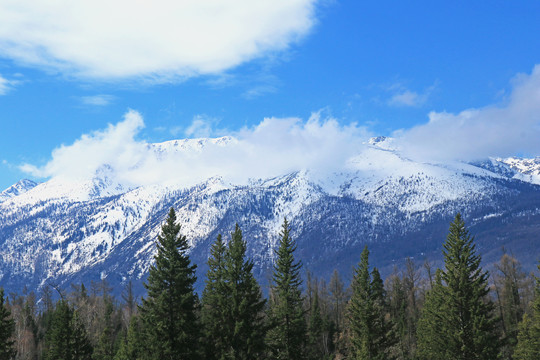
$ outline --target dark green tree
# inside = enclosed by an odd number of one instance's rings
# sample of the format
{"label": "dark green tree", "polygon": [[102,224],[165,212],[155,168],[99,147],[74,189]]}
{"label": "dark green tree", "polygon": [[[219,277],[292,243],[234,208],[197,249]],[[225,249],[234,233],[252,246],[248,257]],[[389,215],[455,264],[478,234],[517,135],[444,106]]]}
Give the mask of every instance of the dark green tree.
{"label": "dark green tree", "polygon": [[375,268],[372,275],[370,275],[369,268],[369,252],[366,245],[361,254],[361,259],[359,265],[355,269],[352,284],[352,296],[349,305],[349,321],[351,329],[352,358],[357,359],[388,359],[391,355],[390,345],[393,343],[391,330],[391,324],[389,324],[385,318],[386,308],[382,283],[378,270]]}
{"label": "dark green tree", "polygon": [[280,235],[279,247],[275,253],[276,257],[271,287],[269,318],[273,328],[268,332],[267,343],[270,347],[271,357],[275,359],[301,359],[305,358],[306,322],[302,305],[304,301],[301,290],[302,281],[300,275],[301,263],[294,260],[294,254],[296,247],[296,243],[290,236],[290,227],[285,218]]}
{"label": "dark green tree", "polygon": [[188,255],[188,244],[185,236],[180,235],[180,225],[176,224],[176,213],[171,207],[166,222],[162,227],[157,243],[157,253],[155,257],[155,265],[150,267],[148,281],[144,284],[148,292],[147,297],[143,299],[140,310],[145,332],[147,357],[151,359],[167,360],[194,359],[197,353],[199,336],[196,312],[198,301],[194,289],[196,264],[192,266]]}
{"label": "dark green tree", "polygon": [[6,305],[4,295],[4,289],[0,287],[0,360],[6,360],[13,359],[16,353],[14,345],[15,344],[13,338],[15,328],[15,324],[10,312]]}
{"label": "dark green tree", "polygon": [[373,359],[390,359],[392,352],[391,350],[393,345],[397,342],[395,333],[394,326],[390,319],[389,308],[387,301],[386,294],[381,276],[377,268],[375,266],[371,274],[372,280],[370,284],[371,299],[373,310],[372,318],[373,320],[373,324],[371,328],[374,345],[374,348],[377,349]]}
{"label": "dark green tree", "polygon": [[[535,298],[532,307],[532,313],[530,317],[527,313],[523,317],[523,319],[519,325],[519,330],[517,338],[518,342],[514,354],[514,359],[519,360],[531,360],[540,358],[540,278],[536,278]],[[540,270],[540,263],[538,266],[538,270]]]}
{"label": "dark green tree", "polygon": [[49,330],[46,335],[48,344],[48,350],[45,358],[52,360],[87,360],[91,359],[92,352],[92,348],[87,336],[85,328],[81,323],[78,316],[63,298],[56,305]]}
{"label": "dark green tree", "polygon": [[241,230],[237,224],[225,254],[225,265],[224,274],[228,291],[230,295],[226,310],[227,318],[225,322],[226,328],[226,339],[225,343],[227,346],[226,359],[236,359],[241,360],[256,359],[262,356],[265,344],[264,342],[267,328],[264,322],[264,313],[265,301],[262,296],[261,289],[252,273],[253,262],[245,259],[246,253],[246,243],[243,239]]}
{"label": "dark green tree", "polygon": [[[435,348],[426,343],[426,339],[420,336],[425,336],[427,329],[419,330],[419,356],[426,359],[450,358],[459,360],[490,359],[495,359],[499,351],[499,337],[497,333],[497,319],[493,316],[494,305],[488,297],[488,273],[483,271],[480,266],[481,258],[476,253],[474,239],[469,233],[460,214],[457,214],[450,226],[449,233],[443,247],[443,252],[445,263],[445,270],[440,272],[441,281],[440,290],[430,292],[426,301],[433,303],[429,312],[424,311],[422,316],[428,316],[433,318],[424,320],[418,325],[440,321],[443,327],[440,331],[440,347]],[[427,354],[425,349],[430,349],[431,353]],[[434,308],[437,304],[439,309]]]}
{"label": "dark green tree", "polygon": [[444,288],[442,282],[442,272],[439,268],[436,272],[434,281],[431,285],[432,287],[427,294],[425,302],[421,311],[421,315],[418,322],[417,333],[418,343],[417,352],[420,359],[441,360],[451,359],[451,356],[448,348],[447,339],[452,336],[449,329],[446,325],[445,312],[448,305],[445,298]]}
{"label": "dark green tree", "polygon": [[321,359],[324,353],[324,345],[323,332],[324,324],[323,319],[321,314],[321,310],[319,302],[319,296],[318,291],[319,290],[315,289],[313,297],[313,301],[311,306],[309,320],[308,324],[307,359],[314,360]]}
{"label": "dark green tree", "polygon": [[98,342],[94,350],[93,359],[98,360],[109,360],[113,358],[116,352],[115,343],[115,333],[113,317],[114,311],[114,307],[111,298],[104,298],[105,312],[103,320],[102,318],[103,326],[103,330],[100,335]]}
{"label": "dark green tree", "polygon": [[141,327],[140,320],[138,316],[133,316],[130,321],[129,326],[127,333],[121,343],[118,351],[113,360],[137,360],[141,359],[145,352],[143,334]]}
{"label": "dark green tree", "polygon": [[226,354],[228,350],[227,343],[226,323],[228,318],[228,306],[230,303],[230,293],[226,282],[225,265],[225,257],[226,247],[223,242],[221,234],[219,234],[216,241],[212,245],[208,262],[208,270],[206,276],[206,283],[202,297],[201,320],[203,324],[205,356],[206,359],[222,359]]}
{"label": "dark green tree", "polygon": [[518,325],[523,316],[524,310],[522,303],[521,295],[522,285],[524,284],[526,275],[521,269],[521,265],[518,260],[508,254],[504,253],[499,263],[495,264],[494,288],[497,296],[497,306],[499,311],[504,339],[504,344],[501,350],[503,359],[512,359],[512,353],[517,343]]}

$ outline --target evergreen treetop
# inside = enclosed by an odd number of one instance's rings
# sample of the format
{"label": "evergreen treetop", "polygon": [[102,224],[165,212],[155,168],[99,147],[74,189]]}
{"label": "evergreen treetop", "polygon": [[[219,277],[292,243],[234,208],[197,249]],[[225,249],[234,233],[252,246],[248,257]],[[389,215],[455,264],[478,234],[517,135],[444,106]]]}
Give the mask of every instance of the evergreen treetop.
{"label": "evergreen treetop", "polygon": [[244,360],[259,358],[264,350],[264,341],[266,333],[263,310],[266,302],[262,296],[261,290],[252,272],[254,262],[245,259],[247,246],[243,239],[240,228],[237,223],[225,255],[225,263],[224,274],[227,286],[227,290],[230,295],[226,310],[227,318],[225,323],[227,336],[226,343],[228,347],[226,359],[240,359]]}
{"label": "evergreen treetop", "polygon": [[290,236],[289,222],[285,219],[283,224],[278,248],[275,253],[276,257],[271,288],[270,307],[269,314],[273,327],[268,334],[268,342],[274,359],[302,359],[306,355],[304,350],[306,339],[306,323],[303,308],[303,300],[301,288],[302,281],[300,275],[301,263],[294,260],[294,253],[297,244]]}
{"label": "evergreen treetop", "polygon": [[[493,314],[493,304],[487,296],[489,291],[487,279],[489,274],[481,269],[481,257],[476,254],[475,246],[473,242],[474,238],[470,235],[460,214],[457,214],[450,226],[449,233],[443,247],[443,252],[445,263],[445,269],[440,272],[441,285],[429,293],[429,297],[434,297],[425,301],[427,310],[423,312],[423,316],[429,319],[423,319],[419,325],[433,324],[439,322],[443,328],[439,328],[441,340],[438,348],[426,342],[430,339],[426,328],[419,329],[419,348],[422,349],[421,355],[425,358],[449,358],[466,360],[483,359],[493,359],[497,357],[499,349],[496,319]],[[432,353],[427,357],[426,349]]]}
{"label": "evergreen treetop", "polygon": [[176,224],[176,215],[172,207],[158,237],[157,246],[157,253],[155,257],[155,265],[151,266],[147,281],[144,285],[148,292],[148,296],[142,300],[141,315],[146,334],[148,354],[152,359],[169,359],[174,360],[195,358],[198,346],[198,329],[196,311],[198,300],[194,290],[196,264],[192,265],[187,252],[189,247],[185,236],[180,235],[180,225]]}
{"label": "evergreen treetop", "polygon": [[15,343],[13,338],[15,329],[15,323],[11,316],[11,313],[7,307],[5,301],[4,293],[4,289],[0,287],[0,359],[6,359],[6,360],[14,358],[16,352],[14,347]]}
{"label": "evergreen treetop", "polygon": [[226,247],[222,239],[221,233],[219,234],[215,242],[212,244],[208,261],[208,270],[206,276],[206,285],[203,291],[202,300],[201,319],[204,330],[204,338],[205,358],[210,360],[223,358],[228,350],[226,342],[227,335],[226,333],[227,329],[226,324],[228,317],[227,311],[230,298],[230,295],[226,281],[225,266],[225,257]]}

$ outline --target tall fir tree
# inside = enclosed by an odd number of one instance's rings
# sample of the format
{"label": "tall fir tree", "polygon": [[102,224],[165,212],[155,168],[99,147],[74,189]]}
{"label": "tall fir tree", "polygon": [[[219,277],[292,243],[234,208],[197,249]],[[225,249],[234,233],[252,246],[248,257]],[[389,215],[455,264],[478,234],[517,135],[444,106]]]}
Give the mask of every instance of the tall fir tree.
{"label": "tall fir tree", "polygon": [[310,313],[308,325],[307,354],[306,358],[310,360],[318,360],[322,358],[324,354],[323,332],[324,324],[323,319],[321,314],[321,310],[319,302],[319,298],[318,289],[316,288],[314,292],[313,299],[310,309]]}
{"label": "tall fir tree", "polygon": [[114,306],[111,298],[107,297],[104,300],[105,311],[104,316],[102,320],[103,324],[103,329],[100,335],[97,343],[93,353],[93,360],[108,360],[112,359],[115,355],[117,350],[116,347],[114,323],[113,320]]}
{"label": "tall fir tree", "polygon": [[512,359],[512,354],[517,342],[518,325],[522,318],[524,312],[524,308],[521,303],[522,301],[520,294],[522,290],[522,284],[524,284],[526,275],[521,269],[521,265],[518,260],[508,254],[504,253],[499,262],[495,266],[496,271],[493,282],[495,291],[497,298],[497,303],[500,316],[504,339],[504,343],[501,350],[502,359]]}
{"label": "tall fir tree", "polygon": [[306,328],[301,287],[302,281],[300,275],[301,263],[294,260],[294,254],[296,247],[296,243],[290,236],[289,222],[285,219],[283,224],[278,248],[275,254],[276,258],[272,280],[270,301],[269,318],[273,328],[268,332],[267,341],[273,359],[296,359],[300,360],[305,358]]}
{"label": "tall fir tree", "polygon": [[[458,360],[494,359],[498,356],[499,348],[499,337],[497,333],[497,319],[493,316],[494,305],[488,297],[488,273],[483,271],[480,266],[481,260],[480,256],[476,254],[474,239],[469,233],[460,214],[457,214],[450,226],[449,233],[443,247],[443,252],[445,263],[445,270],[440,272],[441,284],[438,290],[430,292],[426,301],[426,308],[431,301],[430,311],[424,311],[422,315],[432,318],[423,320],[418,324],[423,326],[439,321],[443,326],[439,333],[441,346],[434,349],[426,343],[427,339],[420,336],[426,334],[426,328],[419,329],[419,356],[426,359],[441,358],[450,358]],[[430,349],[431,353],[426,353],[426,349]]]}
{"label": "tall fir tree", "polygon": [[[540,359],[540,278],[536,278],[535,297],[532,306],[532,315],[525,314],[519,326],[519,331],[517,337],[518,342],[514,354],[514,359],[519,360],[535,360]],[[537,268],[540,272],[540,263]]]}
{"label": "tall fir tree", "polygon": [[199,335],[196,312],[198,301],[194,288],[196,265],[192,265],[188,255],[188,244],[185,236],[180,235],[180,225],[176,224],[176,213],[171,207],[166,222],[162,227],[157,243],[157,253],[155,257],[155,265],[150,267],[148,280],[144,285],[148,292],[147,297],[143,299],[140,310],[145,332],[146,348],[146,357],[150,359],[168,360],[195,359],[197,355]]}
{"label": "tall fir tree", "polygon": [[449,328],[445,322],[445,314],[447,305],[442,280],[442,271],[437,268],[434,281],[431,285],[431,290],[427,293],[424,305],[422,309],[417,328],[417,337],[418,341],[417,348],[417,352],[419,359],[434,360],[444,360],[452,358],[448,348],[447,339],[452,335]]}
{"label": "tall fir tree", "polygon": [[394,327],[389,315],[389,307],[386,296],[386,292],[384,288],[383,282],[378,270],[375,266],[371,274],[372,280],[370,284],[370,292],[373,309],[373,324],[372,328],[374,347],[377,350],[373,359],[391,359],[393,354],[392,346],[397,342]]}
{"label": "tall fir tree", "polygon": [[208,270],[206,276],[206,284],[202,296],[201,320],[203,327],[205,358],[209,360],[216,359],[221,359],[225,357],[228,350],[226,328],[228,304],[230,304],[230,293],[226,282],[225,265],[225,257],[226,247],[222,239],[221,233],[219,234],[215,242],[212,244],[208,261]]}
{"label": "tall fir tree", "polygon": [[366,245],[361,254],[361,259],[359,265],[355,269],[352,284],[352,296],[349,305],[349,322],[351,329],[352,358],[362,360],[383,359],[387,359],[391,358],[391,353],[389,345],[393,343],[392,339],[391,326],[385,318],[385,306],[384,291],[378,270],[375,268],[373,272],[373,282],[369,270],[369,251]]}
{"label": "tall fir tree", "polygon": [[246,255],[246,243],[242,237],[242,233],[237,223],[225,255],[225,264],[224,275],[230,297],[228,301],[226,310],[227,318],[225,322],[227,337],[225,341],[227,348],[225,359],[245,360],[260,358],[264,351],[264,342],[267,329],[264,319],[264,313],[265,301],[262,296],[261,289],[252,273],[253,262],[245,259]]}
{"label": "tall fir tree", "polygon": [[52,317],[51,325],[46,335],[48,344],[48,349],[46,355],[46,359],[51,360],[91,360],[92,348],[85,329],[80,320],[77,313],[69,306],[66,300],[61,299],[57,304]]}
{"label": "tall fir tree", "polygon": [[4,289],[0,287],[0,359],[4,360],[9,360],[14,358],[16,353],[15,348],[15,343],[13,339],[15,328],[15,324],[10,312],[6,305],[6,301],[4,295]]}
{"label": "tall fir tree", "polygon": [[137,360],[141,359],[145,352],[143,334],[140,321],[139,316],[133,316],[130,321],[129,326],[127,333],[120,343],[120,346],[113,360]]}

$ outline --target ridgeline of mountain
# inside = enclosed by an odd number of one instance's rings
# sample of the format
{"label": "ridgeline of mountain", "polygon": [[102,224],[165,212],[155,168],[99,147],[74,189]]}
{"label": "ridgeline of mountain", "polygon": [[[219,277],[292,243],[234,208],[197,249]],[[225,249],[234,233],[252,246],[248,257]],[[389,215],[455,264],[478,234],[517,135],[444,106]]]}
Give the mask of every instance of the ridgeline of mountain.
{"label": "ridgeline of mountain", "polygon": [[[369,245],[373,263],[387,273],[409,255],[420,264],[426,259],[439,260],[441,247],[451,221],[457,212],[461,212],[475,237],[478,250],[487,264],[498,260],[503,247],[514,254],[527,269],[532,269],[538,258],[540,243],[540,159],[492,158],[473,163],[452,162],[426,163],[409,160],[392,148],[392,139],[378,137],[371,140],[359,155],[349,160],[348,171],[314,176],[308,169],[268,179],[251,180],[248,184],[234,184],[218,176],[189,187],[169,183],[138,186],[119,182],[114,168],[105,163],[89,178],[76,180],[58,177],[39,184],[25,179],[0,193],[0,285],[19,294],[24,286],[36,290],[48,282],[63,285],[107,279],[118,293],[126,280],[145,278],[155,251],[154,241],[170,207],[175,207],[184,234],[192,246],[191,257],[198,266],[199,287],[205,274],[209,248],[219,232],[227,242],[236,222],[240,225],[248,244],[248,254],[255,261],[255,274],[263,284],[267,281],[281,224],[286,216],[298,245],[297,255],[307,269],[320,276],[328,276],[336,267],[347,279],[365,244]],[[209,142],[223,146],[235,142],[232,138],[183,140],[149,145],[158,158],[174,151],[199,151]]]}

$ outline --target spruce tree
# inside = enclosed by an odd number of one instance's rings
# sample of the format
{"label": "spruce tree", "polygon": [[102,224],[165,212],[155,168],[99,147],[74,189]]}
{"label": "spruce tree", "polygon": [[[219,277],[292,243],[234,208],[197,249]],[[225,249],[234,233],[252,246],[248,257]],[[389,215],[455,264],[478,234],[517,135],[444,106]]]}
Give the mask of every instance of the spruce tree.
{"label": "spruce tree", "polygon": [[132,316],[127,333],[121,343],[118,351],[113,360],[137,360],[141,359],[145,351],[144,347],[143,334],[141,328],[140,320],[138,316]]}
{"label": "spruce tree", "polygon": [[225,322],[226,330],[225,346],[227,346],[226,359],[248,360],[260,358],[264,350],[264,341],[266,333],[266,328],[263,311],[265,304],[260,288],[252,273],[253,262],[245,259],[246,253],[246,243],[242,237],[242,233],[237,223],[225,255],[225,265],[224,274],[227,286],[227,290],[230,295],[227,303],[225,312],[227,317]]}
{"label": "spruce tree", "polygon": [[[523,319],[519,325],[519,330],[517,338],[518,342],[514,354],[514,359],[519,360],[533,360],[540,359],[540,278],[536,278],[535,298],[532,307],[532,313],[530,317],[527,313],[523,317]],[[540,263],[537,268],[540,270]]]}
{"label": "spruce tree", "polygon": [[227,310],[230,298],[230,293],[226,284],[225,263],[225,256],[226,248],[220,233],[215,241],[212,245],[208,262],[208,271],[206,275],[206,283],[202,297],[201,320],[203,324],[205,356],[206,359],[220,359],[224,357],[228,350],[226,342],[227,336],[226,330]]}
{"label": "spruce tree", "polygon": [[371,315],[372,311],[370,299],[370,286],[369,263],[369,251],[366,245],[361,254],[361,261],[355,269],[352,282],[352,296],[349,305],[349,316],[351,331],[351,340],[353,352],[352,358],[357,359],[371,359],[373,354],[370,323],[371,325]]}
{"label": "spruce tree", "polygon": [[[431,301],[430,311],[424,311],[422,315],[430,317],[419,322],[419,327],[438,322],[443,326],[439,334],[441,347],[433,348],[426,343],[427,339],[420,336],[426,336],[428,329],[419,329],[419,355],[424,359],[443,358],[450,358],[459,360],[492,359],[497,358],[499,347],[499,341],[496,326],[496,320],[493,315],[493,304],[488,297],[488,273],[483,271],[480,266],[481,260],[480,256],[476,254],[474,239],[467,230],[460,214],[457,214],[449,229],[449,233],[443,247],[443,252],[445,263],[445,270],[440,272],[441,284],[437,290],[430,292],[426,301],[426,308]],[[430,354],[426,353],[429,349]]]}
{"label": "spruce tree", "polygon": [[393,344],[393,335],[391,331],[391,326],[385,318],[386,308],[382,283],[378,270],[375,268],[372,275],[370,275],[369,268],[369,251],[366,245],[361,254],[361,259],[358,267],[354,270],[354,274],[352,284],[352,296],[349,305],[349,321],[351,329],[352,357],[355,359],[389,359],[391,356],[390,345]]}
{"label": "spruce tree", "polygon": [[273,327],[269,332],[267,340],[273,359],[301,359],[305,357],[304,351],[306,339],[306,324],[302,305],[303,301],[301,290],[302,281],[300,275],[301,263],[294,260],[294,253],[297,244],[290,236],[289,224],[285,218],[283,225],[278,248],[275,254],[276,259],[272,281],[270,302],[269,317]]}
{"label": "spruce tree", "polygon": [[13,359],[16,353],[14,345],[15,344],[13,339],[15,328],[15,324],[10,312],[5,303],[4,293],[4,289],[0,287],[0,359],[5,360]]}
{"label": "spruce tree", "polygon": [[313,302],[311,306],[308,327],[308,336],[307,359],[312,360],[316,360],[321,359],[324,353],[323,346],[323,341],[322,337],[324,325],[322,317],[320,308],[318,290],[314,290]]}
{"label": "spruce tree", "polygon": [[91,360],[92,348],[85,329],[78,317],[78,316],[63,298],[57,304],[52,317],[51,326],[47,334],[48,350],[46,354],[46,359],[53,360]]}
{"label": "spruce tree", "polygon": [[375,266],[371,274],[372,280],[370,285],[371,299],[373,310],[373,324],[372,328],[373,336],[374,348],[377,349],[373,359],[387,359],[391,358],[391,348],[397,341],[393,324],[389,319],[389,305],[388,305],[382,279],[378,270]]}
{"label": "spruce tree", "polygon": [[499,263],[495,265],[496,273],[494,279],[494,286],[497,297],[497,303],[500,315],[503,334],[505,342],[501,350],[503,359],[512,359],[512,354],[517,342],[518,325],[522,318],[524,311],[520,294],[520,291],[525,278],[525,274],[521,269],[521,265],[518,260],[508,254],[504,253]]}
{"label": "spruce tree", "polygon": [[447,339],[452,335],[449,329],[446,325],[444,317],[447,305],[444,292],[444,288],[442,282],[442,271],[438,269],[435,276],[435,280],[430,291],[427,293],[424,305],[421,311],[421,315],[418,322],[417,331],[418,344],[417,345],[417,352],[420,359],[433,360],[445,360],[451,358],[448,348]]}
{"label": "spruce tree", "polygon": [[171,207],[166,222],[162,227],[157,243],[157,253],[155,257],[155,265],[151,266],[148,279],[144,285],[148,292],[148,297],[142,300],[141,315],[145,331],[146,349],[146,354],[149,359],[170,360],[192,359],[196,357],[198,346],[198,328],[196,312],[198,300],[193,288],[196,280],[195,271],[196,265],[191,265],[188,253],[188,244],[185,236],[180,235],[180,225],[176,224],[176,213]]}
{"label": "spruce tree", "polygon": [[100,335],[96,346],[94,350],[93,357],[94,360],[109,360],[113,358],[116,352],[115,345],[115,336],[113,320],[112,315],[113,317],[114,307],[112,301],[109,297],[104,298],[105,312],[103,320],[102,318],[103,326],[103,330]]}

